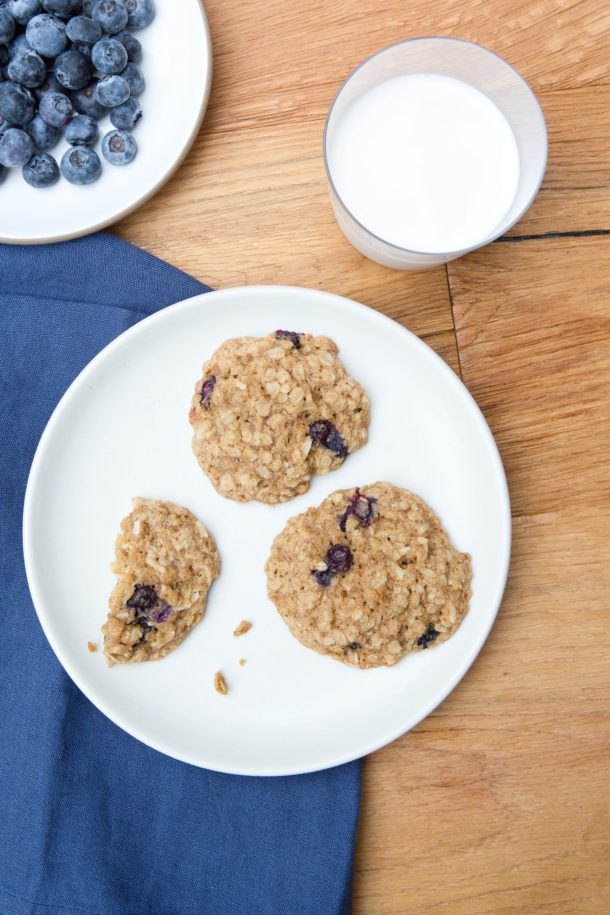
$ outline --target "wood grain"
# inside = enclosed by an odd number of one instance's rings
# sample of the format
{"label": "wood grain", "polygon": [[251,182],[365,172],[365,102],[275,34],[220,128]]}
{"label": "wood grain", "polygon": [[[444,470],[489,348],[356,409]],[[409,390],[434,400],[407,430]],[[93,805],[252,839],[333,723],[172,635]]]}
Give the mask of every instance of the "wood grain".
{"label": "wood grain", "polygon": [[610,230],[610,85],[539,93],[539,98],[547,124],[549,143],[548,167],[542,188],[534,204],[522,220],[509,233],[510,237],[534,234],[599,230]]}
{"label": "wood grain", "polygon": [[495,244],[449,267],[463,378],[489,418],[511,480],[514,515],[583,509],[610,505],[610,476],[607,469],[610,444],[610,237],[535,240],[522,245]]}
{"label": "wood grain", "polygon": [[[328,289],[378,308],[424,337],[462,375],[490,421],[506,464],[514,513],[514,550],[508,587],[496,627],[471,672],[440,708],[416,729],[366,760],[354,890],[355,915],[610,913],[609,593],[610,302],[610,123],[610,6],[601,0],[476,0],[308,0],[208,0],[216,66],[211,102],[203,129],[185,165],[158,196],[116,228],[120,234],[215,286],[258,283],[287,283]],[[549,127],[549,166],[537,202],[507,237],[475,254],[425,274],[400,274],[365,261],[342,237],[331,215],[321,155],[321,135],[327,108],[341,82],[364,57],[394,40],[428,34],[452,35],[481,42],[506,57],[523,73],[539,96]]]}

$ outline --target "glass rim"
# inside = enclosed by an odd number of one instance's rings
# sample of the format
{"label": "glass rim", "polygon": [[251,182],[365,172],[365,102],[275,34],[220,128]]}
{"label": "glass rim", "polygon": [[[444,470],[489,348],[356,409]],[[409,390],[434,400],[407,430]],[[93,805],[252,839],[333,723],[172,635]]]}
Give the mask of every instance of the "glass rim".
{"label": "glass rim", "polygon": [[[329,108],[325,121],[323,133],[323,154],[324,166],[328,182],[333,193],[347,214],[367,235],[398,253],[434,258],[454,258],[472,251],[491,243],[506,233],[520,220],[530,207],[538,193],[545,175],[548,158],[548,137],[545,118],[539,102],[533,90],[527,81],[515,67],[499,54],[479,43],[451,36],[440,36],[430,35],[398,40],[369,55],[349,73],[337,91]],[[540,174],[533,191],[524,205],[516,216],[505,229],[488,236],[479,243],[464,248],[435,252],[406,248],[389,241],[374,233],[358,220],[344,202],[336,187],[331,174],[327,151],[328,128],[331,116],[341,95],[356,74],[376,58],[394,48],[421,41],[444,42],[452,42],[473,47],[495,58],[513,72],[532,100],[542,126],[544,149]]]}

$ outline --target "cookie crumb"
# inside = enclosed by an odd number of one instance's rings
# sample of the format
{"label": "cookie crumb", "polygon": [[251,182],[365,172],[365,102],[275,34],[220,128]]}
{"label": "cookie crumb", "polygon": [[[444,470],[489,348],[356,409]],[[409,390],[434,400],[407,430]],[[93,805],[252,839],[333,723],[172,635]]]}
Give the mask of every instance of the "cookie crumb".
{"label": "cookie crumb", "polygon": [[217,671],[214,676],[214,686],[217,692],[222,695],[227,695],[228,691],[228,687],[221,671]]}
{"label": "cookie crumb", "polygon": [[248,632],[252,627],[252,623],[246,620],[242,620],[233,633],[234,637],[240,636]]}
{"label": "cookie crumb", "polygon": [[239,661],[240,666],[242,666],[242,667],[247,663],[247,659],[243,658],[242,657]]}
{"label": "cookie crumb", "polygon": [[87,646],[89,653],[95,653],[97,650],[97,644],[93,642],[89,641],[88,640]]}

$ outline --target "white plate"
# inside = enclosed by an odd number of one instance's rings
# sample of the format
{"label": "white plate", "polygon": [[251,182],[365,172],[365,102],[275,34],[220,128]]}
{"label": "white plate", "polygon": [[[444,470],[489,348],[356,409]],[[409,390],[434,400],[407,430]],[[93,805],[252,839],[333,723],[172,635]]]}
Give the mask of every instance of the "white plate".
{"label": "white plate", "polygon": [[[23,180],[20,169],[14,169],[0,188],[0,241],[24,244],[59,241],[96,231],[122,218],[154,195],[170,177],[183,160],[197,135],[207,106],[212,76],[212,50],[207,20],[201,0],[180,0],[180,16],[176,15],[174,2],[157,2],[156,17],[151,26],[133,33],[143,45],[142,69],[147,85],[139,99],[144,115],[132,132],[138,144],[138,156],[129,166],[115,167],[106,162],[101,154],[101,141],[95,147],[102,162],[102,176],[94,184],[83,187],[74,186],[64,179],[49,189],[33,189]],[[63,140],[50,152],[59,162],[68,144]],[[99,122],[100,139],[113,127],[108,116]]]}
{"label": "white plate", "polygon": [[[214,292],[171,306],[136,325],[110,344],[81,373],[57,407],[43,435],[31,469],[24,508],[24,542],[28,580],[42,627],[65,670],[96,706],[126,731],[162,752],[195,765],[231,773],[265,775],[300,773],[329,767],[367,754],[413,727],[448,695],[473,662],[493,623],[504,588],[510,553],[510,510],[504,471],[489,428],[466,388],[440,358],[414,335],[372,309],[324,292],[277,286],[237,288]],[[453,639],[435,649],[406,657],[392,669],[356,670],[317,654],[296,642],[266,596],[264,565],[273,538],[290,517],[320,502],[335,489],[371,483],[384,479],[418,492],[438,512],[457,548],[473,553],[474,577],[471,610]],[[334,473],[315,478],[308,493],[283,505],[238,504],[218,496],[191,454],[191,429],[186,416],[202,363],[222,341],[232,336],[263,335],[279,327],[330,335],[339,344],[345,365],[365,387],[371,399],[370,442]],[[167,499],[186,506],[202,519],[216,539],[222,559],[221,578],[212,586],[205,618],[178,649],[159,663],[107,668],[102,653],[88,654],[87,640],[101,642],[100,631],[114,579],[108,568],[121,518],[129,512],[131,496]],[[222,668],[231,689],[226,698],[213,691],[213,674]],[[255,624],[247,635],[234,639],[232,631],[243,617]]]}

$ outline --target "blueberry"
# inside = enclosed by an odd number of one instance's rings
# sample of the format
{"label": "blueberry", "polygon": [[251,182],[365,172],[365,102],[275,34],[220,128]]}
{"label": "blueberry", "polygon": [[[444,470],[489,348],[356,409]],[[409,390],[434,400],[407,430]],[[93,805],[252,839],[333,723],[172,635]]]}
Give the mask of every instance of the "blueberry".
{"label": "blueberry", "polygon": [[60,174],[57,163],[53,157],[47,153],[35,153],[21,170],[25,181],[33,187],[38,188],[46,188],[52,186],[59,180]]}
{"label": "blueberry", "polygon": [[66,49],[68,42],[65,25],[61,20],[47,14],[35,15],[29,22],[26,29],[26,37],[31,47],[44,57],[55,58]]}
{"label": "blueberry", "polygon": [[152,622],[159,623],[167,622],[171,616],[172,612],[172,608],[166,600],[160,600],[158,609],[154,610],[151,616]]}
{"label": "blueberry", "polygon": [[11,41],[15,33],[15,21],[10,13],[5,9],[0,9],[0,44],[6,44]]}
{"label": "blueberry", "polygon": [[316,570],[312,570],[312,575],[321,586],[327,587],[331,584],[332,580],[337,574],[348,571],[353,566],[353,555],[351,549],[346,544],[335,544],[330,547],[325,556],[325,562],[328,568],[324,571]]}
{"label": "blueberry", "polygon": [[55,75],[60,84],[66,88],[72,90],[77,90],[85,88],[90,82],[92,74],[90,61],[85,56],[74,50],[68,50],[58,56],[55,62]]}
{"label": "blueberry", "polygon": [[157,610],[154,616],[163,614],[166,609],[171,609],[166,601],[160,601],[156,590],[154,586],[136,583],[131,598],[126,601],[126,606],[135,611],[136,617],[143,616],[147,618],[153,618],[152,611]]}
{"label": "blueberry", "polygon": [[301,334],[295,332],[283,330],[275,330],[274,336],[279,339],[286,339],[290,341],[295,349],[300,349],[301,343],[301,339],[300,341]]}
{"label": "blueberry", "polygon": [[33,154],[33,144],[31,138],[24,130],[17,128],[9,128],[0,135],[0,164],[10,168],[19,167],[23,166]]}
{"label": "blueberry", "polygon": [[8,50],[9,58],[12,59],[17,55],[30,48],[30,46],[24,33],[22,33],[15,36],[8,46]]}
{"label": "blueberry", "polygon": [[38,113],[27,126],[27,131],[31,138],[35,147],[39,151],[47,151],[56,145],[60,137],[60,130],[44,121]]}
{"label": "blueberry", "polygon": [[353,509],[353,513],[361,526],[369,526],[377,515],[377,509],[376,507],[378,502],[377,498],[373,497],[362,496],[357,489],[352,503]]}
{"label": "blueberry", "polygon": [[10,58],[8,47],[5,45],[0,45],[0,67],[3,67],[7,65]]}
{"label": "blueberry", "polygon": [[436,640],[439,634],[437,630],[431,625],[416,641],[417,646],[425,649]]}
{"label": "blueberry", "polygon": [[90,61],[91,55],[91,46],[87,44],[80,42],[73,42],[70,49],[79,53],[85,57]]}
{"label": "blueberry", "polygon": [[41,0],[43,8],[49,13],[60,18],[67,19],[75,15],[80,12],[81,6],[80,0]]}
{"label": "blueberry", "polygon": [[309,434],[315,445],[324,447],[331,451],[336,457],[344,459],[349,453],[343,438],[334,425],[327,420],[318,420],[311,424],[309,430]]}
{"label": "blueberry", "polygon": [[0,82],[0,114],[10,123],[18,126],[22,126],[30,122],[34,116],[35,112],[35,102],[33,97],[29,90],[18,84],[11,81]]}
{"label": "blueberry", "polygon": [[108,114],[107,109],[98,102],[96,98],[96,93],[98,80],[93,80],[88,86],[71,94],[72,101],[75,109],[77,112],[88,115],[98,120]]}
{"label": "blueberry", "polygon": [[86,115],[78,114],[68,123],[65,132],[65,138],[67,142],[74,146],[91,146],[96,142],[99,132],[97,122],[92,118]]}
{"label": "blueberry", "polygon": [[345,532],[348,518],[352,515],[355,517],[358,524],[363,527],[368,527],[377,516],[377,499],[373,497],[368,497],[361,494],[359,489],[356,489],[343,513],[340,517],[340,529]]}
{"label": "blueberry", "polygon": [[117,33],[123,30],[127,26],[128,20],[128,13],[125,4],[120,0],[97,0],[93,7],[92,16],[100,25],[104,32],[111,34]]}
{"label": "blueberry", "polygon": [[149,612],[158,602],[158,596],[155,588],[150,585],[136,583],[134,587],[134,591],[130,599],[126,601],[126,606],[138,612]]}
{"label": "blueberry", "polygon": [[122,72],[127,65],[128,61],[127,51],[121,42],[113,38],[103,38],[93,45],[91,56],[93,65],[101,74],[108,75],[116,75]]}
{"label": "blueberry", "polygon": [[8,65],[8,72],[9,78],[29,88],[34,88],[42,84],[46,77],[46,66],[43,60],[34,50],[27,49],[14,57]]}
{"label": "blueberry", "polygon": [[325,447],[331,451],[337,458],[344,459],[348,454],[348,450],[343,438],[339,432],[334,427],[325,442]]}
{"label": "blueberry", "polygon": [[133,597],[126,601],[126,606],[135,612],[135,622],[143,629],[143,639],[152,628],[151,623],[163,623],[168,621],[173,611],[168,602],[159,598],[155,588],[151,586],[137,583],[134,587]]}
{"label": "blueberry", "polygon": [[136,63],[140,63],[143,57],[142,46],[139,40],[129,32],[124,31],[117,34],[115,37],[126,49],[129,61]]}
{"label": "blueberry", "polygon": [[63,92],[63,88],[57,80],[53,72],[48,73],[45,81],[32,92],[39,104],[43,94],[49,92]]}
{"label": "blueberry", "polygon": [[123,130],[115,130],[106,134],[102,141],[102,152],[105,159],[112,165],[121,166],[130,164],[134,159],[137,153],[137,143],[131,134]]}
{"label": "blueberry", "polygon": [[0,136],[11,126],[10,124],[4,116],[0,114]]}
{"label": "blueberry", "polygon": [[154,0],[125,0],[125,4],[128,12],[128,26],[132,29],[139,29],[148,26],[153,20],[155,16],[155,7]]}
{"label": "blueberry", "polygon": [[211,405],[211,398],[217,382],[217,379],[215,375],[211,375],[204,380],[200,392],[200,404],[205,409],[209,409]]}
{"label": "blueberry", "polygon": [[0,166],[0,185],[4,182],[7,176],[8,176],[9,170],[4,167],[5,166]]}
{"label": "blueberry", "polygon": [[126,80],[129,86],[130,91],[130,95],[135,96],[140,95],[143,91],[145,87],[145,81],[141,70],[137,64],[129,62],[121,74],[122,78]]}
{"label": "blueberry", "polygon": [[90,17],[91,15],[94,3],[94,0],[82,0],[82,14]]}
{"label": "blueberry", "polygon": [[331,571],[335,573],[344,572],[348,571],[353,566],[353,555],[351,549],[346,544],[335,544],[329,548],[325,557],[325,561]]}
{"label": "blueberry", "polygon": [[95,44],[102,36],[102,32],[101,27],[98,22],[86,16],[78,15],[73,18],[67,23],[66,30],[67,37],[72,41],[89,45]]}
{"label": "blueberry", "polygon": [[141,627],[142,631],[142,635],[140,641],[146,641],[148,633],[154,629],[154,627],[150,625],[150,623],[146,615],[142,614],[136,614],[135,622]]}
{"label": "blueberry", "polygon": [[73,112],[73,107],[71,101],[64,93],[52,91],[42,95],[39,105],[39,114],[50,125],[56,127],[62,127],[66,125],[72,116]]}
{"label": "blueberry", "polygon": [[87,185],[97,180],[101,173],[101,163],[99,157],[95,151],[85,146],[78,146],[70,149],[65,152],[62,158],[60,167],[62,175],[69,181],[76,185]]}
{"label": "blueberry", "polygon": [[96,90],[96,100],[106,108],[111,108],[123,104],[130,96],[129,86],[125,79],[117,75],[107,76],[100,80]]}
{"label": "blueberry", "polygon": [[21,25],[26,25],[33,16],[40,12],[41,8],[40,0],[11,0],[7,8],[17,23]]}
{"label": "blueberry", "polygon": [[323,587],[329,587],[334,577],[334,573],[328,569],[324,571],[314,570],[313,569],[312,574],[316,581]]}
{"label": "blueberry", "polygon": [[119,106],[112,108],[110,114],[110,120],[114,127],[126,130],[132,129],[142,116],[142,112],[139,104],[136,99],[129,98],[126,102]]}

